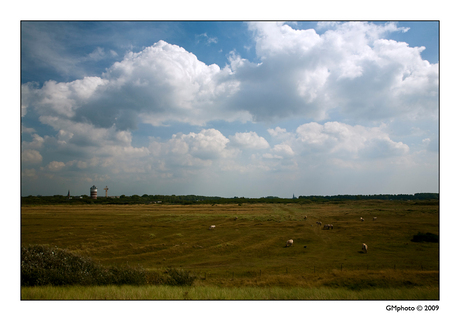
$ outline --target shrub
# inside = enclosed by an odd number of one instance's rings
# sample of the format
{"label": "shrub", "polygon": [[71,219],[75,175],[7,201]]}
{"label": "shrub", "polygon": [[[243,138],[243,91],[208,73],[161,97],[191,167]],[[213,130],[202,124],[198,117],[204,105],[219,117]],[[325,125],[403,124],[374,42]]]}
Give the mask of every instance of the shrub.
{"label": "shrub", "polygon": [[146,283],[149,285],[163,285],[164,283],[164,279],[162,275],[158,272],[154,271],[150,271],[146,272]]}
{"label": "shrub", "polygon": [[118,267],[114,266],[107,269],[105,275],[107,275],[107,279],[102,283],[106,284],[121,285],[125,284],[132,285],[142,285],[146,284],[146,274],[143,268],[140,267],[134,268],[127,265],[122,267]]}
{"label": "shrub", "polygon": [[191,275],[189,271],[185,271],[180,269],[171,268],[167,268],[164,272],[166,276],[163,282],[167,285],[178,286],[191,286],[196,278],[196,276],[195,275]]}
{"label": "shrub", "polygon": [[63,285],[80,284],[85,285],[93,284],[95,277],[100,274],[101,268],[89,258],[77,256],[65,250],[39,245],[34,245],[27,247],[22,247],[21,252],[21,284],[25,286],[46,285]]}
{"label": "shrub", "polygon": [[190,275],[190,272],[171,268],[166,269],[163,275],[157,272],[153,271],[146,272],[143,268],[139,266],[135,268],[128,265],[105,267],[95,262],[90,258],[79,256],[72,253],[66,250],[42,245],[33,245],[21,248],[21,286],[64,285],[144,285],[146,284],[159,285],[174,285],[172,286],[192,285],[197,276]]}
{"label": "shrub", "polygon": [[419,232],[416,236],[415,234],[411,240],[413,242],[426,242],[439,243],[439,236],[435,234],[431,233],[423,233]]}
{"label": "shrub", "polygon": [[91,258],[79,256],[65,250],[42,245],[31,245],[30,247],[21,247],[21,285],[25,286],[46,285],[71,285],[75,284],[84,285],[90,285],[127,284],[136,285],[145,284],[145,272],[140,268],[136,269],[128,266],[106,268],[101,265],[94,262]]}

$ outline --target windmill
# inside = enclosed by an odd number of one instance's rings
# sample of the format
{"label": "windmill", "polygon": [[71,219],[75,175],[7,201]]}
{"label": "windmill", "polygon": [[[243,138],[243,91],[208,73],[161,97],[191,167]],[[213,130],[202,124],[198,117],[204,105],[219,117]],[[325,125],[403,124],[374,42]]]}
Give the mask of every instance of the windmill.
{"label": "windmill", "polygon": [[107,188],[107,186],[104,188],[105,192],[105,197],[107,197],[108,186]]}

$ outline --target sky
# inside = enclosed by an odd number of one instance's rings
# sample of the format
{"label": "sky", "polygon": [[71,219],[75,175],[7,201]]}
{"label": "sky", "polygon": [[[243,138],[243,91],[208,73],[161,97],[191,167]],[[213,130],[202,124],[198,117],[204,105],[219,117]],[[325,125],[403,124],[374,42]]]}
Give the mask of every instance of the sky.
{"label": "sky", "polygon": [[39,195],[89,195],[90,186],[96,185],[100,196],[107,185],[109,195],[197,195],[231,197],[246,197],[355,194],[408,194],[439,191],[439,22],[433,21],[269,21],[52,21],[21,21],[21,196]]}

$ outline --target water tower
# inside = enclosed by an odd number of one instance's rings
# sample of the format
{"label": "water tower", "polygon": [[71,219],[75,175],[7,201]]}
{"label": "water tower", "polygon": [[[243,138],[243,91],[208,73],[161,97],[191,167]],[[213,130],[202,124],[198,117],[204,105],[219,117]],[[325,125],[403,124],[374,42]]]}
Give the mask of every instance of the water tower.
{"label": "water tower", "polygon": [[97,199],[97,188],[94,184],[90,189],[90,195],[92,199]]}

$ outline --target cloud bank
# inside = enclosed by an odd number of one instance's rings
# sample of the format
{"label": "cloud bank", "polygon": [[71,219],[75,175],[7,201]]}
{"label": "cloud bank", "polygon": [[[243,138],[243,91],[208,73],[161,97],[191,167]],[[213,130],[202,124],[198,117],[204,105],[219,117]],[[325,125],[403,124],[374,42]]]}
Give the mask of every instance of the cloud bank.
{"label": "cloud bank", "polygon": [[[30,138],[22,145],[23,179],[33,187],[40,178],[61,180],[61,185],[73,180],[82,187],[89,182],[125,180],[162,193],[160,188],[149,185],[151,181],[161,182],[167,191],[174,190],[174,184],[209,179],[217,192],[227,193],[213,179],[229,179],[226,175],[248,173],[255,177],[264,173],[283,173],[297,177],[296,188],[303,186],[299,179],[314,176],[309,171],[315,168],[324,174],[329,170],[328,183],[339,170],[347,169],[352,171],[378,169],[396,176],[409,167],[437,171],[437,149],[427,150],[428,144],[437,140],[438,90],[438,66],[422,59],[420,54],[424,49],[385,38],[392,33],[408,32],[394,23],[381,25],[359,22],[319,26],[326,31],[318,34],[314,29],[298,30],[286,23],[258,22],[246,25],[252,34],[257,61],[249,61],[235,51],[228,53],[228,64],[222,68],[214,64],[208,65],[180,46],[160,41],[138,52],[129,52],[98,76],[89,76],[67,82],[47,81],[41,86],[31,81],[22,85],[22,117],[35,116],[40,123],[53,129],[55,134],[41,135],[32,128],[24,128]],[[265,124],[266,131],[239,131],[226,135],[208,124],[223,122],[245,124]],[[155,137],[155,128],[185,124],[198,129],[185,134],[179,130],[169,138]],[[133,138],[142,123],[152,127],[148,145],[135,146]],[[396,135],[395,123],[418,129],[418,135]],[[303,124],[290,129],[277,126],[277,121],[304,120]],[[89,58],[96,59],[105,51],[99,47]],[[199,38],[214,43],[218,41],[203,34]],[[431,186],[436,179],[435,172],[429,179]],[[304,187],[305,192],[314,191],[314,186]],[[193,193],[194,186],[182,191]],[[56,179],[57,173],[67,173]]]}

